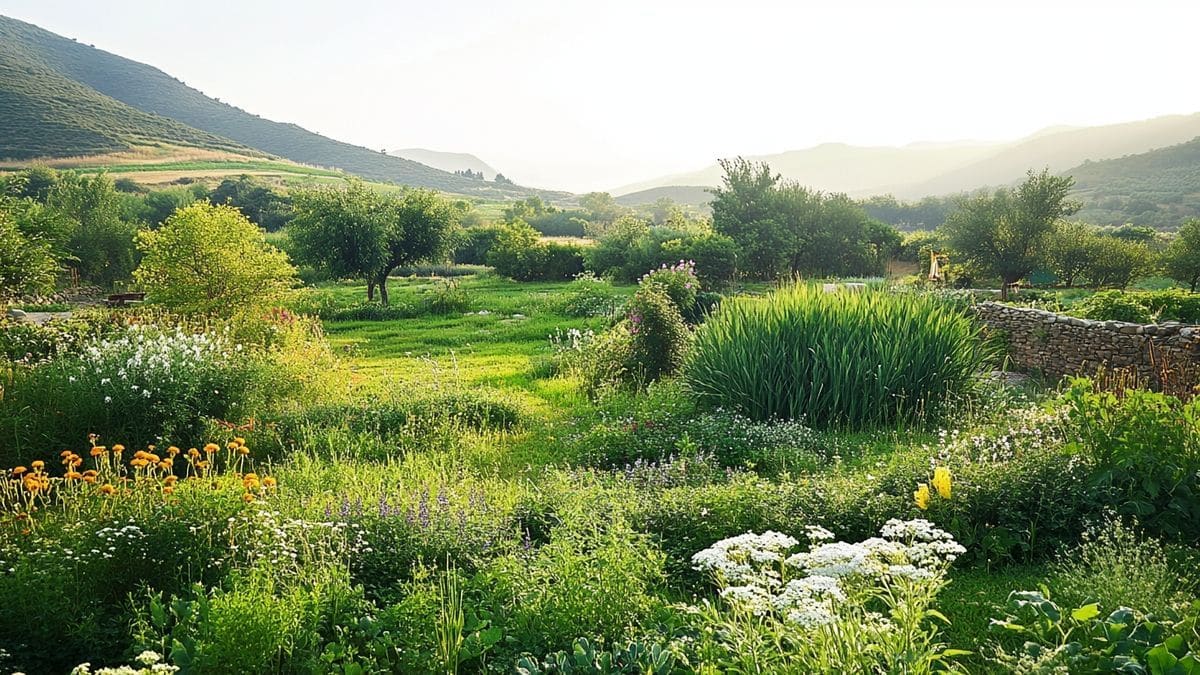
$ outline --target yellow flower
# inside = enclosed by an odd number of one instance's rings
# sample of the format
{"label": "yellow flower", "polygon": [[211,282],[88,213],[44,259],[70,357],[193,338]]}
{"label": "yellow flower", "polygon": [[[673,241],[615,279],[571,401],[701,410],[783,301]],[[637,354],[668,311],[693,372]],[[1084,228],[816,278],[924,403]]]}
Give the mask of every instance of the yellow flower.
{"label": "yellow flower", "polygon": [[276,479],[270,476],[267,476],[262,479],[262,485],[268,488],[274,488],[277,484]]}
{"label": "yellow flower", "polygon": [[102,446],[95,446],[91,449],[90,454],[92,457],[96,457],[102,455],[107,451],[106,447]]}
{"label": "yellow flower", "polygon": [[116,444],[112,446],[112,452],[116,454],[121,454],[125,450],[125,446],[120,444]]}
{"label": "yellow flower", "polygon": [[99,488],[100,492],[105,495],[110,495],[114,494],[116,490],[114,486],[110,484],[106,483]]}
{"label": "yellow flower", "polygon": [[34,471],[41,471],[45,465],[44,461],[36,460],[31,463],[31,465]]}
{"label": "yellow flower", "polygon": [[255,495],[248,493],[242,495],[242,500],[247,503],[253,502],[255,499]]}
{"label": "yellow flower", "polygon": [[244,438],[240,437],[235,437],[232,442],[240,446],[245,444],[246,442]]}
{"label": "yellow flower", "polygon": [[204,446],[204,452],[207,454],[212,454],[218,451],[220,447],[213,443],[209,443]]}
{"label": "yellow flower", "polygon": [[952,492],[952,481],[950,469],[946,467],[937,467],[934,472],[934,477],[931,483],[941,498],[950,500]]}
{"label": "yellow flower", "polygon": [[913,494],[915,505],[922,510],[926,510],[929,505],[931,496],[928,484],[922,483]]}
{"label": "yellow flower", "polygon": [[11,470],[12,476],[20,476],[27,472],[27,468],[23,466],[18,466]]}

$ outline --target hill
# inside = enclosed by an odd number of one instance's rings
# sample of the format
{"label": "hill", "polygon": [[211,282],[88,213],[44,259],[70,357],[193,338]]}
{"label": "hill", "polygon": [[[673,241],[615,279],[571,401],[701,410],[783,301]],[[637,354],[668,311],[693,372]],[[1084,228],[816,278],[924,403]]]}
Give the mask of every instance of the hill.
{"label": "hill", "polygon": [[454,172],[467,170],[482,173],[486,180],[493,180],[499,172],[481,159],[469,153],[461,153],[445,152],[419,148],[408,148],[399,150],[393,150],[386,153],[392,156],[405,158],[444,171]]}
{"label": "hill", "polygon": [[1077,217],[1094,223],[1119,225],[1129,222],[1161,228],[1174,228],[1189,218],[1200,217],[1200,136],[1187,142],[1143,153],[1102,161],[1087,162],[1063,172],[1076,178],[1076,196],[1085,204]]}
{"label": "hill", "polygon": [[[975,143],[917,143],[902,147],[867,147],[828,142],[811,148],[767,155],[747,156],[749,160],[769,163],[772,169],[785,177],[822,190],[861,195],[895,191],[896,187],[915,181],[932,179],[960,166],[966,165],[996,151],[998,145]],[[663,186],[718,186],[724,172],[715,164],[698,171],[672,175],[618,188],[612,192],[618,196]]]}
{"label": "hill", "polygon": [[712,199],[711,188],[702,186],[664,186],[625,194],[615,198],[616,202],[623,206],[635,206],[651,204],[662,198],[667,198],[680,205],[701,206],[707,206]]}
{"label": "hill", "polygon": [[1189,115],[1166,116],[1141,121],[1039,134],[1005,148],[982,160],[930,180],[916,181],[895,192],[896,196],[913,197],[949,194],[976,189],[980,187],[1005,185],[1020,180],[1029,169],[1047,167],[1054,172],[1065,172],[1089,160],[1096,161],[1122,157],[1182,143],[1200,135],[1200,113]]}
{"label": "hill", "polygon": [[10,39],[4,23],[0,21],[0,159],[24,159],[98,154],[126,150],[136,146],[167,144],[178,146],[249,153],[254,152],[233,141],[189,127],[174,120],[138,110],[58,73],[23,50],[19,41]]}
{"label": "hill", "polygon": [[[767,162],[775,171],[788,178],[818,189],[846,193],[856,196],[890,194],[906,199],[952,194],[1018,182],[1029,169],[1047,167],[1056,172],[1064,172],[1087,161],[1111,159],[1186,142],[1200,134],[1200,113],[1159,117],[1141,121],[1084,128],[1050,127],[1017,141],[1001,143],[916,143],[900,147],[864,147],[833,143],[778,154],[754,156],[747,159]],[[719,186],[723,174],[716,164],[697,171],[666,176],[619,188],[612,192],[621,195],[664,186]]]}
{"label": "hill", "polygon": [[[427,187],[453,193],[495,197],[541,195],[557,199],[564,195],[474,180],[408,160],[328,138],[294,125],[271,121],[209,97],[156,68],[82,44],[12,18],[0,17],[0,43],[7,51],[21,54],[24,62],[34,64],[40,73],[48,70],[58,75],[58,83],[67,79],[147,115],[170,120],[246,147],[311,166],[335,168],[372,180]],[[75,139],[84,141],[82,151],[115,148],[87,134],[87,129],[65,123],[45,128],[62,137],[53,144],[62,148]],[[21,106],[25,101],[18,92],[7,95],[10,105]],[[132,125],[137,118],[128,117]]]}

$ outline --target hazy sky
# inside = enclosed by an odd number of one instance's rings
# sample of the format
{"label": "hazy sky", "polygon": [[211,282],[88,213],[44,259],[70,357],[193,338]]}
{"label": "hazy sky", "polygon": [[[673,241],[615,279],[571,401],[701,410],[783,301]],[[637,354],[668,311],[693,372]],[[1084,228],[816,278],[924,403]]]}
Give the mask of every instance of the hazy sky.
{"label": "hazy sky", "polygon": [[860,144],[901,144],[921,140],[1014,138],[1055,124],[1097,124],[1200,111],[1195,32],[1200,23],[1200,1],[849,0],[835,1],[557,0],[237,1],[175,2],[167,0],[0,0],[1,12],[121,55],[155,65],[212,96],[275,120],[292,122],[332,137],[375,148],[417,147],[474,153],[522,184],[579,191],[605,189],[666,173],[700,168],[718,157],[777,152],[832,141]]}

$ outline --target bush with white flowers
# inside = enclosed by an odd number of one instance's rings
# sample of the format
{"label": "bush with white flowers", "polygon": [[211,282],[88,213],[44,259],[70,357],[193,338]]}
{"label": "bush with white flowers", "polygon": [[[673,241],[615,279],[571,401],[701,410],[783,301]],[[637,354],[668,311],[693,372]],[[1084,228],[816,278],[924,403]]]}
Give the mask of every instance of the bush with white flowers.
{"label": "bush with white flowers", "polygon": [[733,669],[825,669],[834,660],[842,659],[835,670],[849,672],[872,671],[875,667],[897,665],[897,658],[906,666],[929,665],[943,657],[936,634],[926,623],[949,564],[966,551],[950,534],[921,519],[905,521],[891,519],[880,529],[880,536],[853,543],[834,540],[832,532],[818,526],[807,527],[805,551],[795,537],[771,531],[760,534],[751,532],[722,540],[692,556],[695,569],[710,574],[718,586],[719,601],[698,609],[716,649],[727,653],[726,665]]}

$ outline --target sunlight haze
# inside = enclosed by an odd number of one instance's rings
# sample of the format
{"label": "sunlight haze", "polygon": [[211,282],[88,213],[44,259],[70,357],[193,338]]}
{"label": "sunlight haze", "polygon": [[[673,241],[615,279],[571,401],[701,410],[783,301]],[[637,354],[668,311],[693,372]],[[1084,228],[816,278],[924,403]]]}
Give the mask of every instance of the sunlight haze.
{"label": "sunlight haze", "polygon": [[511,2],[212,2],[201,5],[140,0],[89,3],[48,0],[0,0],[1,13],[154,66],[215,97],[256,114],[374,149],[421,148],[474,154],[521,184],[574,191],[605,190],[660,175],[700,169],[719,157],[776,153],[832,141],[871,146],[968,139],[1015,139],[1051,125],[1093,125],[1200,111],[1200,90],[1192,85],[1200,4],[1184,2],[1122,2],[570,2],[542,0]]}

